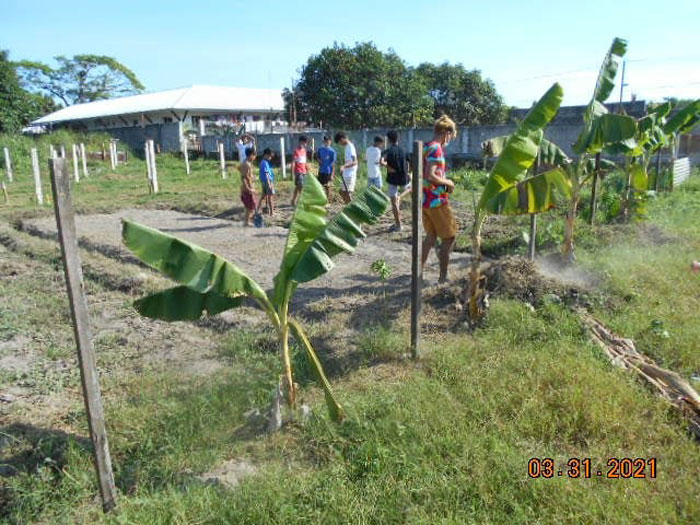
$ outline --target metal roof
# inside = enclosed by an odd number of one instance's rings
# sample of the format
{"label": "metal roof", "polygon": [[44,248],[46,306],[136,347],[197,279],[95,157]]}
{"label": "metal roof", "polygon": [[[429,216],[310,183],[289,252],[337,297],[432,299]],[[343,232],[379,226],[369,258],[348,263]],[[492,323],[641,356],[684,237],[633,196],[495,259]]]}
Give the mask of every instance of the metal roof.
{"label": "metal roof", "polygon": [[285,108],[281,90],[194,85],[190,87],[145,94],[117,98],[70,106],[33,121],[35,125],[144,113],[158,111],[198,111],[211,113],[220,112],[224,113],[237,112],[281,112]]}

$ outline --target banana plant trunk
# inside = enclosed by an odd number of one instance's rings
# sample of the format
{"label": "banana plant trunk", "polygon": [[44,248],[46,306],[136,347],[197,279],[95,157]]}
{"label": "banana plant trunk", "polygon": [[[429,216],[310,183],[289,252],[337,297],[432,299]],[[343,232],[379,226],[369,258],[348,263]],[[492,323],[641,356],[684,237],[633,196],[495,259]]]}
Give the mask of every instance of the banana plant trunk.
{"label": "banana plant trunk", "polygon": [[572,196],[566,218],[565,227],[565,234],[563,254],[565,259],[568,262],[572,262],[575,260],[574,247],[574,239],[575,223],[580,197],[580,189],[578,183],[574,182],[572,190]]}
{"label": "banana plant trunk", "polygon": [[280,309],[279,316],[280,323],[278,331],[280,339],[280,343],[284,370],[284,386],[286,390],[286,396],[289,407],[293,409],[296,405],[295,386],[293,376],[289,344],[289,329],[288,306],[288,301],[285,301]]}
{"label": "banana plant trunk", "polygon": [[484,314],[481,297],[483,293],[481,286],[481,271],[480,271],[482,259],[481,246],[481,238],[480,231],[485,217],[477,211],[471,235],[472,252],[472,256],[470,272],[469,299],[468,311],[470,320],[474,322],[482,318]]}

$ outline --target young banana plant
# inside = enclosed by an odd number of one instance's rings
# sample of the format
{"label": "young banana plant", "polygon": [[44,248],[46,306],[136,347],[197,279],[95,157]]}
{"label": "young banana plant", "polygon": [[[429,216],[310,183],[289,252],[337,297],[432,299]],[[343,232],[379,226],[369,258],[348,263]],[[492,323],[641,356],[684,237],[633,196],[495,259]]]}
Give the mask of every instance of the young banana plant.
{"label": "young banana plant", "polygon": [[[475,211],[475,217],[471,233],[472,255],[468,296],[468,313],[471,321],[476,322],[482,318],[485,312],[484,297],[484,283],[480,271],[482,258],[481,249],[481,229],[487,214],[532,214],[547,211],[555,205],[557,193],[570,197],[570,181],[563,169],[555,164],[565,161],[566,155],[552,143],[543,140],[544,129],[557,113],[563,98],[563,88],[556,82],[542,97],[530,111],[514,133],[506,138],[498,138],[486,146],[499,158],[493,167]],[[544,163],[557,167],[530,176],[529,171],[540,154]]]}
{"label": "young banana plant", "polygon": [[343,409],[334,396],[320,361],[300,323],[291,316],[289,311],[290,301],[298,285],[312,280],[328,272],[334,267],[333,257],[343,252],[353,253],[361,238],[365,237],[360,225],[375,223],[388,208],[389,200],[382,192],[371,186],[361,193],[338,214],[328,221],[327,216],[325,191],[315,177],[307,177],[289,228],[286,244],[279,271],[274,280],[274,289],[269,293],[238,267],[224,258],[193,244],[131,221],[123,221],[123,242],[140,259],[180,284],[175,287],[143,298],[133,303],[139,313],[147,317],[171,321],[199,319],[203,314],[214,315],[241,305],[249,298],[266,313],[278,336],[283,367],[283,389],[289,408],[296,408],[296,390],[291,362],[289,338],[291,332],[305,352],[324,392],[330,416],[335,421],[343,420]]}

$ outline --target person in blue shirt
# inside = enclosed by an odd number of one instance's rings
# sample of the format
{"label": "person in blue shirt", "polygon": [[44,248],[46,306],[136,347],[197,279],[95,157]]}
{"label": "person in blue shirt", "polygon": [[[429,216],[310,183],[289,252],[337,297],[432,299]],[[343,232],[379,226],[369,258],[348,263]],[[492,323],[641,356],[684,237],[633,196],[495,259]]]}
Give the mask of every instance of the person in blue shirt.
{"label": "person in blue shirt", "polygon": [[270,148],[265,148],[263,152],[263,157],[260,166],[259,176],[262,186],[262,197],[258,205],[258,209],[264,200],[265,201],[268,214],[272,217],[274,210],[274,203],[273,196],[275,195],[274,182],[274,174],[271,163],[272,156],[272,152]]}
{"label": "person in blue shirt", "polygon": [[330,189],[331,183],[335,175],[335,166],[337,158],[336,151],[331,147],[332,142],[330,136],[324,136],[324,145],[318,150],[319,170],[318,180],[323,185],[326,192],[327,199],[330,201]]}

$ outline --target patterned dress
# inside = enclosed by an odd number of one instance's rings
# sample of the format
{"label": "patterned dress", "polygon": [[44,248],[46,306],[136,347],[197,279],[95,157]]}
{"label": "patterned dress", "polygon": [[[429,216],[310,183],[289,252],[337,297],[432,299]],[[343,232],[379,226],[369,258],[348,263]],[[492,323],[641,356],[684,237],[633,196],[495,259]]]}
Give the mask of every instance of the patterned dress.
{"label": "patterned dress", "polygon": [[441,144],[435,141],[431,141],[424,146],[423,153],[424,167],[422,183],[423,187],[423,208],[436,208],[448,203],[449,197],[446,185],[436,185],[430,182],[428,178],[429,168],[430,163],[437,164],[436,174],[440,177],[444,177],[446,172],[446,165],[444,153]]}

